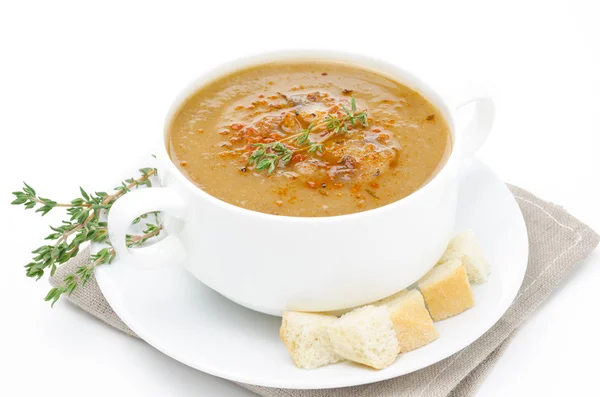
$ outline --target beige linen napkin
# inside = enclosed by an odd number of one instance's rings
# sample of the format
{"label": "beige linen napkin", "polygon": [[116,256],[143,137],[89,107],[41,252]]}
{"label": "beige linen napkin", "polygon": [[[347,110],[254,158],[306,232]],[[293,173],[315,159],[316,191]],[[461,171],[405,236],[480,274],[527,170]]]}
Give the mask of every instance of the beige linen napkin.
{"label": "beige linen napkin", "polygon": [[[522,287],[512,305],[505,314],[489,331],[468,347],[440,362],[415,372],[394,379],[366,385],[344,388],[317,390],[297,390],[268,388],[244,384],[242,386],[262,396],[269,397],[395,397],[450,396],[455,397],[472,396],[508,345],[516,329],[550,294],[567,274],[596,247],[600,238],[593,230],[570,215],[560,207],[542,200],[522,189],[511,186],[512,191],[523,213],[527,226],[530,247],[528,268]],[[117,316],[106,301],[93,277],[84,287],[77,290],[69,299],[81,308],[110,325],[132,336],[137,337]],[[50,280],[54,287],[61,281],[66,273],[89,260],[89,250],[85,250],[74,259],[62,266]]]}

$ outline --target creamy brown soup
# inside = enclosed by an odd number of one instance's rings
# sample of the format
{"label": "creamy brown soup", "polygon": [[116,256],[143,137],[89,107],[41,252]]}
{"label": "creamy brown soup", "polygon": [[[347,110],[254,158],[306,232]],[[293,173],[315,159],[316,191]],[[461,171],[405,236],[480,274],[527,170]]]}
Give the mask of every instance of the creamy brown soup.
{"label": "creamy brown soup", "polygon": [[168,132],[167,143],[171,159],[185,175],[201,189],[213,196],[237,206],[269,214],[307,217],[343,215],[377,208],[401,199],[419,189],[442,167],[451,150],[451,137],[448,126],[439,111],[418,93],[383,75],[350,64],[323,62],[277,62],[239,71],[209,83],[187,99],[175,116]]}

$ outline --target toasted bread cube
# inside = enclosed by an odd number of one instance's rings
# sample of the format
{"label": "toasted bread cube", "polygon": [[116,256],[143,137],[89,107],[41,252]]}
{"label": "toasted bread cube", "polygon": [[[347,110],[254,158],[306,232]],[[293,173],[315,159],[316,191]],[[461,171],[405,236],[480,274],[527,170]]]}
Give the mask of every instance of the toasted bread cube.
{"label": "toasted bread cube", "polygon": [[387,307],[390,312],[391,317],[398,339],[400,347],[400,353],[404,353],[421,347],[433,341],[439,337],[439,333],[435,328],[433,321],[426,307],[422,294],[417,289],[412,290],[404,290],[396,294],[377,302],[377,305]]}
{"label": "toasted bread cube", "polygon": [[472,292],[466,270],[460,260],[453,259],[435,267],[419,281],[418,286],[423,296],[430,314],[434,321],[439,321],[458,314],[474,306],[474,301]]}
{"label": "toasted bread cube", "polygon": [[438,263],[444,263],[452,259],[459,259],[465,267],[468,275],[470,283],[482,283],[486,282],[490,271],[490,266],[484,255],[480,245],[472,231],[467,231],[455,236],[450,242],[444,254]]}
{"label": "toasted bread cube", "polygon": [[389,310],[385,307],[368,305],[354,310],[344,315],[329,327],[328,332],[335,352],[343,358],[378,369],[385,368],[394,362],[400,350],[399,344]]}
{"label": "toasted bread cube", "polygon": [[338,362],[343,359],[334,352],[327,330],[329,326],[338,320],[335,316],[331,316],[311,313],[291,312],[284,312],[282,319],[282,324],[280,330],[280,336],[287,348],[296,366],[301,368],[310,369]]}

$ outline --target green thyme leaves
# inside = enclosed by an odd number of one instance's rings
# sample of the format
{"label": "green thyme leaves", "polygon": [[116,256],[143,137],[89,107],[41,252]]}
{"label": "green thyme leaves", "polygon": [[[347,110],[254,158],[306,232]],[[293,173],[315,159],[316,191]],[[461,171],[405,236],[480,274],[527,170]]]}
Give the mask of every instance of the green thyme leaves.
{"label": "green thyme leaves", "polygon": [[268,174],[270,174],[274,171],[278,164],[285,166],[292,160],[293,152],[288,147],[281,142],[277,141],[269,144],[255,144],[256,149],[252,152],[249,158],[249,164],[251,165],[256,164],[256,170],[259,171],[267,170]]}
{"label": "green thyme leaves", "polygon": [[[43,245],[32,251],[32,259],[25,267],[26,276],[39,280],[48,271],[50,275],[54,275],[58,267],[75,257],[80,250],[82,244],[92,242],[109,244],[109,246],[92,255],[89,264],[79,266],[74,273],[65,276],[61,285],[50,290],[44,299],[54,304],[63,294],[72,294],[80,285],[84,285],[92,277],[94,268],[100,264],[109,263],[115,258],[115,251],[110,245],[106,222],[101,221],[101,215],[109,211],[115,201],[122,195],[134,189],[151,186],[150,177],[156,174],[156,168],[142,168],[140,177],[127,179],[117,186],[113,194],[102,192],[89,193],[80,187],[79,192],[80,196],[73,199],[68,203],[60,203],[56,201],[38,196],[36,192],[32,187],[25,183],[21,191],[12,192],[15,197],[11,204],[16,205],[23,205],[27,210],[37,207],[36,211],[43,216],[56,207],[66,207],[67,219],[62,221],[58,226],[50,226],[52,232],[44,238],[54,243]],[[148,223],[142,235],[127,236],[127,245],[131,247],[140,245],[159,234],[162,229],[161,225]],[[137,223],[149,215],[154,213],[149,213],[137,218],[133,223]]]}
{"label": "green thyme leaves", "polygon": [[[364,127],[368,127],[368,117],[366,111],[358,111],[355,97],[353,96],[350,103],[350,110],[345,104],[339,104],[346,115],[341,116],[340,112],[330,113],[321,119],[312,123],[305,129],[300,130],[300,133],[283,138],[278,141],[270,143],[257,143],[253,145],[255,148],[250,154],[248,158],[248,165],[255,165],[256,172],[265,171],[269,174],[273,173],[278,166],[285,167],[291,160],[294,154],[306,150],[308,154],[322,154],[325,149],[323,143],[330,138],[338,134],[347,134],[351,126],[359,123]],[[319,129],[323,132],[322,137],[319,142],[312,142],[309,135]],[[293,140],[295,146],[286,146],[283,141]]]}

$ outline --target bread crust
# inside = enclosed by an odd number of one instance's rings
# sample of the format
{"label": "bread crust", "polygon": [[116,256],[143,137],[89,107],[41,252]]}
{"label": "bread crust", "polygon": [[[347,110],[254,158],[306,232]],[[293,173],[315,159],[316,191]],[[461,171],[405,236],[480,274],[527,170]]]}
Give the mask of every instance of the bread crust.
{"label": "bread crust", "polygon": [[384,303],[388,308],[400,346],[400,353],[405,353],[411,351],[428,344],[435,340],[440,336],[434,325],[433,320],[426,307],[422,294],[417,289],[400,292],[385,300]]}
{"label": "bread crust", "polygon": [[440,321],[458,314],[474,306],[474,300],[466,269],[458,259],[452,259],[437,266],[420,280],[418,285],[430,314],[434,321]]}

